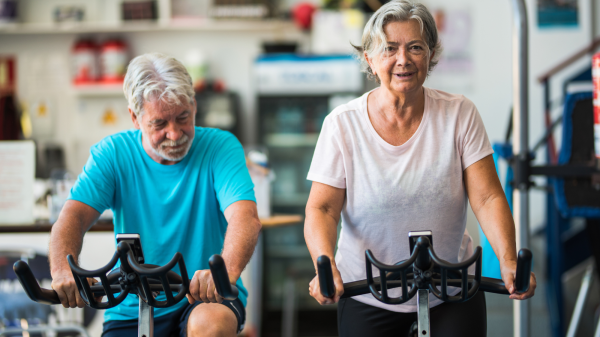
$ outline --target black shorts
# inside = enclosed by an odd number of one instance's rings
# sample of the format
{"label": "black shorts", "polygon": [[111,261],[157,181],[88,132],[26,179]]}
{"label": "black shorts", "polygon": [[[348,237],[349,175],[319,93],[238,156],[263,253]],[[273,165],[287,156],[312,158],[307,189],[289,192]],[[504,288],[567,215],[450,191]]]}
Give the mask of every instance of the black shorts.
{"label": "black shorts", "polygon": [[[197,302],[191,305],[188,303],[184,306],[176,311],[160,317],[155,317],[154,322],[154,336],[177,337],[185,337],[188,319],[192,311],[195,307],[204,302]],[[103,323],[103,330],[102,337],[138,337],[138,320],[123,320],[125,321],[112,320]],[[246,313],[242,302],[238,299],[231,301],[225,300],[221,303],[233,311],[237,319],[237,330],[239,334],[244,326]]]}
{"label": "black shorts", "polygon": [[[340,337],[389,336],[407,336],[412,325],[417,319],[417,313],[399,313],[376,307],[349,298],[340,300],[338,306],[338,329]],[[457,337],[485,337],[487,332],[487,322],[486,305],[484,292],[478,292],[474,297],[464,303],[443,303],[430,309],[430,327],[432,336]]]}

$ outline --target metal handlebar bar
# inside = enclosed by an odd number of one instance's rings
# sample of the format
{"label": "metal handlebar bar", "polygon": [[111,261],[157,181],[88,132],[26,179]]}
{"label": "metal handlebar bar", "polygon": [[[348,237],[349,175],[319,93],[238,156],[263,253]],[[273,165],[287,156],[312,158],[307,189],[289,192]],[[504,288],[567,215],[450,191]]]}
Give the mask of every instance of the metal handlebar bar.
{"label": "metal handlebar bar", "polygon": [[[476,251],[472,257],[458,264],[452,264],[437,257],[427,238],[419,238],[410,258],[395,265],[386,265],[376,260],[370,250],[365,251],[366,259],[367,279],[353,282],[344,283],[344,292],[341,298],[347,298],[359,295],[371,293],[380,301],[390,304],[398,304],[403,303],[414,297],[417,289],[429,289],[437,297],[445,301],[465,301],[472,297],[478,290],[500,294],[508,295],[509,293],[501,279],[481,277],[481,248],[477,247]],[[529,288],[532,258],[531,252],[526,249],[521,249],[518,255],[515,286],[517,292],[526,292]],[[325,297],[332,298],[335,294],[335,285],[334,285],[330,259],[326,256],[320,256],[317,260],[317,270],[321,294]],[[403,291],[402,298],[389,298],[386,290],[401,287]],[[461,287],[463,291],[462,296],[447,296],[447,286]],[[416,261],[429,260],[425,257],[430,257],[430,265],[419,268],[415,267]],[[466,270],[471,264],[476,264],[476,275],[467,275]],[[372,277],[371,264],[382,271],[379,277]],[[441,291],[436,287],[441,286]],[[463,269],[458,271],[452,269]]]}
{"label": "metal handlebar bar", "polygon": [[[71,256],[69,260],[80,294],[88,306],[104,309],[118,305],[128,293],[145,294],[151,294],[141,297],[152,307],[164,307],[173,305],[181,300],[189,291],[189,281],[181,253],[176,253],[172,260],[166,265],[161,267],[147,264],[140,265],[130,258],[127,266],[132,268],[134,273],[125,273],[123,268],[117,268],[107,275],[104,271],[106,267],[92,271],[88,271],[76,266]],[[18,279],[29,298],[38,303],[50,305],[61,304],[59,297],[54,290],[41,288],[27,263],[23,261],[17,261],[12,267]],[[221,256],[213,255],[209,261],[212,277],[219,295],[228,300],[234,300],[238,295],[239,291],[235,285],[230,284],[225,264]],[[156,301],[153,295],[159,292],[165,292],[167,297],[167,301]],[[126,275],[136,275],[141,281],[137,287],[126,279],[133,278]],[[92,285],[88,285],[87,277],[100,277],[102,281]],[[97,303],[93,297],[107,296],[110,301]],[[113,267],[120,252],[117,251],[107,266]],[[183,277],[170,270],[178,263]],[[114,298],[114,293],[121,293],[118,297]],[[178,292],[174,297],[171,292]],[[113,298],[112,304],[109,298]]]}

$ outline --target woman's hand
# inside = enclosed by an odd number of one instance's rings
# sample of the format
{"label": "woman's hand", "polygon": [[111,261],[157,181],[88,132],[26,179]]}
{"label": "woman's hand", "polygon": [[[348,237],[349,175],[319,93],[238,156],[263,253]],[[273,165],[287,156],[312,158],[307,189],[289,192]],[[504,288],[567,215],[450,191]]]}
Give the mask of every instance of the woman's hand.
{"label": "woman's hand", "polygon": [[319,279],[317,274],[309,284],[309,291],[310,295],[318,301],[322,305],[326,305],[333,304],[337,303],[344,292],[343,283],[341,276],[337,268],[334,263],[331,264],[335,290],[335,294],[332,298],[324,297],[321,293]]}
{"label": "woman's hand", "polygon": [[531,272],[529,289],[524,293],[520,293],[516,292],[515,282],[517,262],[515,261],[509,261],[504,263],[501,267],[501,276],[506,288],[510,294],[509,298],[511,299],[522,300],[530,298],[534,296],[536,285],[536,280],[535,273]]}

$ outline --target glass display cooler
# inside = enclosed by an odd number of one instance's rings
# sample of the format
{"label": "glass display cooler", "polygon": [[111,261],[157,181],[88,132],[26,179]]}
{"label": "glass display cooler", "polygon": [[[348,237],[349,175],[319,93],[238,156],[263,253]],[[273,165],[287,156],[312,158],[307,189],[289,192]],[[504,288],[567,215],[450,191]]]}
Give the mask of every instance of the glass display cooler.
{"label": "glass display cooler", "polygon": [[[272,213],[304,214],[312,182],[306,178],[324,118],[337,106],[345,103],[363,94],[363,78],[358,61],[350,56],[265,55],[258,58],[255,64],[258,96],[258,140],[268,149],[269,163],[275,174],[275,179],[272,183]],[[302,225],[263,230],[265,251],[262,336],[295,336],[312,335],[311,329],[319,328],[322,334],[324,326],[331,326],[331,335],[336,335],[335,307],[321,307],[308,293],[308,284],[315,274],[314,269],[304,238]],[[324,324],[314,324],[318,321]]]}

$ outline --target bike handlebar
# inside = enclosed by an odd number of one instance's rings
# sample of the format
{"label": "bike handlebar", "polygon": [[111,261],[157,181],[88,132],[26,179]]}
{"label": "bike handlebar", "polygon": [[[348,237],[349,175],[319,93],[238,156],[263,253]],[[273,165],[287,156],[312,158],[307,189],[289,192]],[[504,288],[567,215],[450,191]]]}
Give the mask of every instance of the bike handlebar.
{"label": "bike handlebar", "polygon": [[521,249],[518,254],[516,273],[515,282],[516,292],[525,292],[529,289],[530,281],[530,277],[532,266],[532,253],[527,249]]}
{"label": "bike handlebar", "polygon": [[[530,251],[526,249],[520,249],[518,256],[515,283],[516,291],[520,293],[525,292],[529,289],[532,259],[532,255]],[[317,260],[317,271],[321,293],[324,297],[332,298],[335,294],[335,290],[330,259],[326,256],[320,256]],[[371,293],[367,280],[363,280],[344,283],[344,292],[341,298],[347,298],[359,295]],[[504,282],[500,279],[481,277],[481,282],[479,286],[479,290],[493,293],[509,295]],[[461,286],[461,279],[447,279],[447,286]],[[400,282],[387,282],[387,289],[398,288],[402,286]],[[380,289],[380,277],[375,277],[374,280],[378,289]],[[439,279],[431,279],[439,285],[442,281]],[[469,280],[475,279],[473,275],[468,275]],[[415,280],[408,280],[410,286]]]}
{"label": "bike handlebar", "polygon": [[[27,263],[23,261],[18,261],[13,265],[13,269],[19,281],[29,298],[38,303],[50,305],[61,304],[59,297],[55,290],[41,288],[39,284]],[[239,292],[236,286],[230,284],[225,264],[221,256],[217,255],[213,255],[209,261],[212,276],[219,295],[228,300],[233,300],[237,298]],[[100,282],[95,285],[90,286],[91,292],[96,296],[100,297],[106,295],[106,289]],[[170,291],[179,292],[182,281],[169,280]],[[124,291],[119,284],[112,284],[107,287],[112,294]],[[150,291],[157,292],[164,291],[163,284],[149,284]]]}
{"label": "bike handlebar", "polygon": [[13,269],[18,278],[18,279],[29,298],[36,302],[49,305],[61,303],[57,294],[54,290],[41,288],[38,283],[27,263],[23,261],[18,261],[13,265]]}
{"label": "bike handlebar", "polygon": [[209,265],[215,286],[220,296],[227,300],[235,300],[238,296],[239,291],[235,285],[231,284],[229,279],[227,270],[223,259],[220,255],[216,254],[209,259]]}

